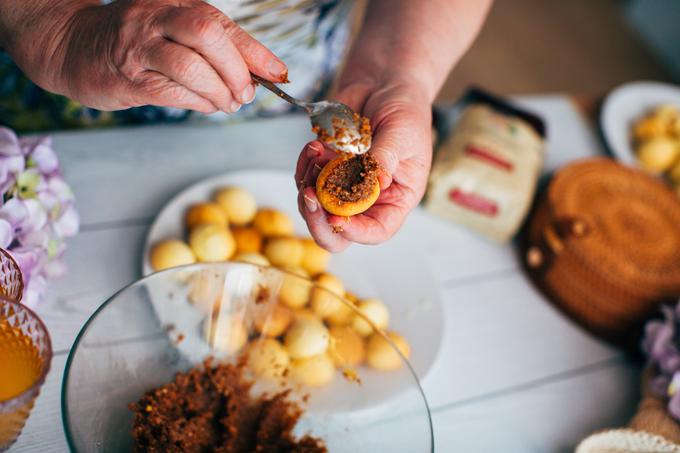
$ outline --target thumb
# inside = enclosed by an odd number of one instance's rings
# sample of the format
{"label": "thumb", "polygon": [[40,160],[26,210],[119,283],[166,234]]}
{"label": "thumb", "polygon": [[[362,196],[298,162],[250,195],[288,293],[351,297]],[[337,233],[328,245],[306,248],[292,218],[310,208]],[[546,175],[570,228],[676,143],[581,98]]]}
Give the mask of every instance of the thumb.
{"label": "thumb", "polygon": [[382,123],[376,126],[373,132],[372,144],[369,151],[375,160],[378,162],[380,169],[379,179],[381,188],[383,190],[387,189],[392,183],[393,176],[397,170],[399,163],[399,144],[396,139],[394,134],[390,132],[389,124]]}

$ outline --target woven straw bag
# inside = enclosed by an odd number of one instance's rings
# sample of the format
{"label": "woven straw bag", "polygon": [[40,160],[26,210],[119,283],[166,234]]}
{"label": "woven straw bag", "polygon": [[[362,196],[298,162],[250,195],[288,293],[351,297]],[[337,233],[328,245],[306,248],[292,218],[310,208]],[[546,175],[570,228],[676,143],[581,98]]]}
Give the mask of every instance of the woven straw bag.
{"label": "woven straw bag", "polygon": [[607,159],[592,159],[571,164],[556,173],[546,192],[537,205],[525,231],[523,249],[525,266],[535,283],[548,295],[554,303],[579,323],[598,335],[614,341],[623,341],[650,315],[654,313],[660,302],[680,295],[680,199],[659,180],[640,171],[628,168]]}

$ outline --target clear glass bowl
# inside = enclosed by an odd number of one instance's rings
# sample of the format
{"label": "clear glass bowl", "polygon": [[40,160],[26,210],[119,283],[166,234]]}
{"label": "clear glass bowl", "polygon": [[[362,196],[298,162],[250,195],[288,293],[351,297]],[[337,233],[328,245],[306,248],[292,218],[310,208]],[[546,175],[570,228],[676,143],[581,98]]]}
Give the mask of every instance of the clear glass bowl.
{"label": "clear glass bowl", "polygon": [[[305,279],[276,269],[237,263],[191,265],[159,272],[136,282],[120,291],[103,304],[82,328],[69,355],[62,386],[62,417],[67,438],[72,451],[85,452],[130,451],[133,447],[132,431],[133,415],[128,406],[149,390],[172,381],[175,374],[199,365],[209,356],[218,360],[237,361],[254,341],[262,337],[263,325],[276,326],[275,313],[280,300],[313,291],[324,295],[327,304],[340,304],[355,316],[361,316],[352,304]],[[330,452],[433,452],[433,434],[429,408],[417,378],[408,362],[388,340],[389,353],[398,356],[399,368],[389,371],[379,371],[363,365],[338,367],[331,382],[320,386],[307,386],[291,372],[279,373],[274,380],[252,374],[254,395],[287,389],[305,411],[293,431],[298,437],[307,434],[323,439]],[[294,319],[304,318],[307,311],[294,311]],[[307,332],[303,331],[299,337],[305,340]],[[373,333],[379,335],[374,327],[368,323]]]}

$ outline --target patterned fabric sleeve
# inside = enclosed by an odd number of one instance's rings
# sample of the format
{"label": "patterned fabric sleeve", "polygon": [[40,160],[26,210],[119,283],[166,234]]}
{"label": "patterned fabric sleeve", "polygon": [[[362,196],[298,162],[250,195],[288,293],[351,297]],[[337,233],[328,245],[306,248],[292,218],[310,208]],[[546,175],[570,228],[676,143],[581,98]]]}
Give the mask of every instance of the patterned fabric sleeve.
{"label": "patterned fabric sleeve", "polygon": [[[345,49],[349,34],[349,19],[354,0],[209,0],[213,5],[225,12],[256,38],[262,42],[287,63],[292,83],[285,88],[294,96],[311,99],[322,98],[328,88]],[[0,124],[22,132],[70,128],[99,127],[115,125],[181,121],[198,114],[184,110],[147,106],[112,112],[103,112],[85,107],[70,99],[44,91],[25,77],[9,56],[0,49]],[[288,111],[290,106],[260,89],[255,102],[246,106],[237,114],[228,116],[222,113],[207,116],[210,120],[231,121],[250,117],[271,115]]]}

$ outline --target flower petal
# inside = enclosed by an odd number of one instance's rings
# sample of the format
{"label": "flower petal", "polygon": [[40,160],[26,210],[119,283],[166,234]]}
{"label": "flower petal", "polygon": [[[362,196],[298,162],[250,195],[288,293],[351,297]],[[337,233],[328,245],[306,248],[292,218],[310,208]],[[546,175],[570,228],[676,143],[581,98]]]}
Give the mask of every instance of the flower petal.
{"label": "flower petal", "polygon": [[54,279],[63,277],[66,273],[68,269],[64,261],[59,259],[53,259],[48,262],[45,267],[45,274],[48,279]]}
{"label": "flower petal", "polygon": [[661,375],[652,378],[649,382],[649,388],[654,395],[658,397],[666,397],[668,393],[668,388],[670,383],[668,377]]}
{"label": "flower petal", "polygon": [[668,410],[675,420],[680,420],[680,392],[676,392],[669,400],[668,405]]}
{"label": "flower petal", "polygon": [[47,213],[39,201],[35,199],[29,199],[24,201],[28,214],[22,225],[22,231],[28,232],[40,230],[44,228],[48,219]]}
{"label": "flower petal", "polygon": [[79,231],[79,216],[74,206],[69,205],[59,219],[53,225],[56,234],[62,238],[74,236]]}
{"label": "flower petal", "polygon": [[7,249],[12,242],[14,238],[14,230],[10,223],[4,219],[0,219],[0,248]]}
{"label": "flower petal", "polygon": [[47,287],[47,283],[45,278],[39,275],[36,275],[31,278],[24,290],[22,301],[22,303],[26,305],[31,308],[35,308],[35,306],[39,303],[43,296]]}
{"label": "flower petal", "polygon": [[10,156],[17,155],[21,156],[21,150],[18,139],[12,130],[8,128],[0,126],[0,156]]}
{"label": "flower petal", "polygon": [[38,269],[47,261],[46,256],[46,251],[42,250],[38,247],[31,247],[21,246],[10,249],[9,251],[19,266],[26,280],[30,280],[35,271]]}
{"label": "flower petal", "polygon": [[24,201],[17,198],[10,198],[0,209],[0,218],[7,220],[15,229],[19,227],[28,215],[28,210]]}
{"label": "flower petal", "polygon": [[50,174],[59,169],[59,163],[56,154],[52,148],[44,143],[41,143],[35,147],[31,155],[32,160],[33,160],[41,173],[46,174]]}

